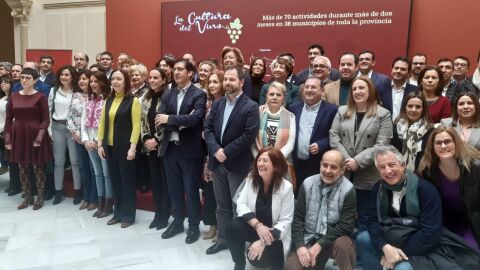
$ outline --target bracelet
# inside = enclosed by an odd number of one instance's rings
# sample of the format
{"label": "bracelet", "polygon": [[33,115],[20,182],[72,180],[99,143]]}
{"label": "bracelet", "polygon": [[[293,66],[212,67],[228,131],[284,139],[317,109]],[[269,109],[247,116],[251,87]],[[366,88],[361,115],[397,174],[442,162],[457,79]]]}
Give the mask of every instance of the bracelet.
{"label": "bracelet", "polygon": [[260,226],[264,225],[260,222],[258,222],[255,226],[255,230],[257,230]]}

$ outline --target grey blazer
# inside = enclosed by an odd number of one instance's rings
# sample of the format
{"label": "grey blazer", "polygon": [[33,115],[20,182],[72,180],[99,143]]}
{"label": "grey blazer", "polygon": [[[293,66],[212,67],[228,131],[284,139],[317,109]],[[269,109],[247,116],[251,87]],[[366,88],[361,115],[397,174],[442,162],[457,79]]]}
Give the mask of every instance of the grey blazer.
{"label": "grey blazer", "polygon": [[[347,119],[344,116],[347,110],[347,106],[343,106],[339,107],[338,111],[333,121],[329,134],[331,148],[339,151],[347,158],[354,158],[360,167],[359,171],[355,172],[353,182],[356,189],[371,190],[374,184],[380,180],[380,175],[374,164],[374,150],[375,146],[384,145],[388,145],[393,136],[393,126],[390,112],[377,104],[377,115],[369,117],[364,117],[359,128],[356,141],[354,137],[355,130],[356,114]],[[348,179],[350,172],[346,171],[345,175]]]}
{"label": "grey blazer", "polygon": [[[477,149],[478,150],[480,150],[480,127],[476,127],[478,128],[472,128],[467,144]],[[445,118],[440,121],[440,124],[449,127],[453,127],[457,132],[461,137],[461,131],[460,126],[457,122],[453,122],[453,118],[451,117],[449,118]]]}

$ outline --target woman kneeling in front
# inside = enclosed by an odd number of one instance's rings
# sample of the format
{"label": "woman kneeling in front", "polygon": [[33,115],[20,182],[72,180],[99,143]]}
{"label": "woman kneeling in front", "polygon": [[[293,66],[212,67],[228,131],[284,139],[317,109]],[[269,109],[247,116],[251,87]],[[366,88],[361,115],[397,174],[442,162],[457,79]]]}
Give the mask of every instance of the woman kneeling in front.
{"label": "woman kneeling in front", "polygon": [[257,267],[266,267],[270,266],[272,270],[279,270],[283,269],[285,259],[291,244],[291,224],[293,219],[294,203],[293,189],[291,183],[285,179],[288,169],[288,165],[281,151],[276,148],[264,148],[257,154],[252,172],[248,176],[236,202],[238,217],[233,219],[231,223],[227,228],[227,241],[235,266],[235,270],[245,269],[245,242],[247,241],[251,243],[248,249],[248,259],[251,264]]}

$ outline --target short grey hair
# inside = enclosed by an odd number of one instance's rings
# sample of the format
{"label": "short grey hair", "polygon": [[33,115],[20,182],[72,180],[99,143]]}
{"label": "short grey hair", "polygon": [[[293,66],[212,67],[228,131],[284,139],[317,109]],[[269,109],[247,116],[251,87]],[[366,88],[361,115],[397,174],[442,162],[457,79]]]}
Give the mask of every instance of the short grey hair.
{"label": "short grey hair", "polygon": [[328,57],[322,56],[317,56],[314,58],[314,62],[316,59],[320,59],[325,61],[328,68],[331,69],[331,62]]}
{"label": "short grey hair", "polygon": [[13,66],[10,62],[0,62],[0,67],[3,67],[6,71],[10,72]]}
{"label": "short grey hair", "polygon": [[393,153],[395,156],[398,162],[399,162],[403,165],[405,165],[406,164],[404,156],[400,152],[397,148],[391,145],[381,145],[383,146],[379,146],[375,147],[374,152],[374,161],[376,168],[377,166],[377,157],[381,155],[385,155],[389,153]]}

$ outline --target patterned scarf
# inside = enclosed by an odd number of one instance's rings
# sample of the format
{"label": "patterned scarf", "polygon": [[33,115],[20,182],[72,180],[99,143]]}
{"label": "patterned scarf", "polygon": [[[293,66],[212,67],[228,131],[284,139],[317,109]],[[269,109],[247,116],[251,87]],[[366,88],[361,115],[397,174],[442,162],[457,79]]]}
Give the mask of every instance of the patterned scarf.
{"label": "patterned scarf", "polygon": [[86,103],[86,110],[87,116],[85,126],[88,128],[97,128],[99,124],[100,119],[103,105],[103,98],[100,96],[98,96],[94,99],[88,99]]}
{"label": "patterned scarf", "polygon": [[422,149],[422,138],[428,131],[427,127],[422,120],[416,122],[409,126],[408,127],[408,122],[404,119],[400,119],[397,125],[397,130],[399,138],[401,138],[403,142],[403,153],[406,163],[406,168],[411,171],[415,171],[415,162],[417,155]]}
{"label": "patterned scarf", "polygon": [[[265,147],[269,146],[269,139],[270,135],[276,135],[274,146],[279,149],[280,149],[287,144],[289,136],[289,128],[290,123],[291,113],[282,106],[278,113],[273,114],[269,111],[267,106],[262,106],[259,108],[260,112],[260,126],[259,133],[256,139],[256,145],[259,150]],[[278,120],[278,128],[274,130],[268,130],[268,120]]]}

